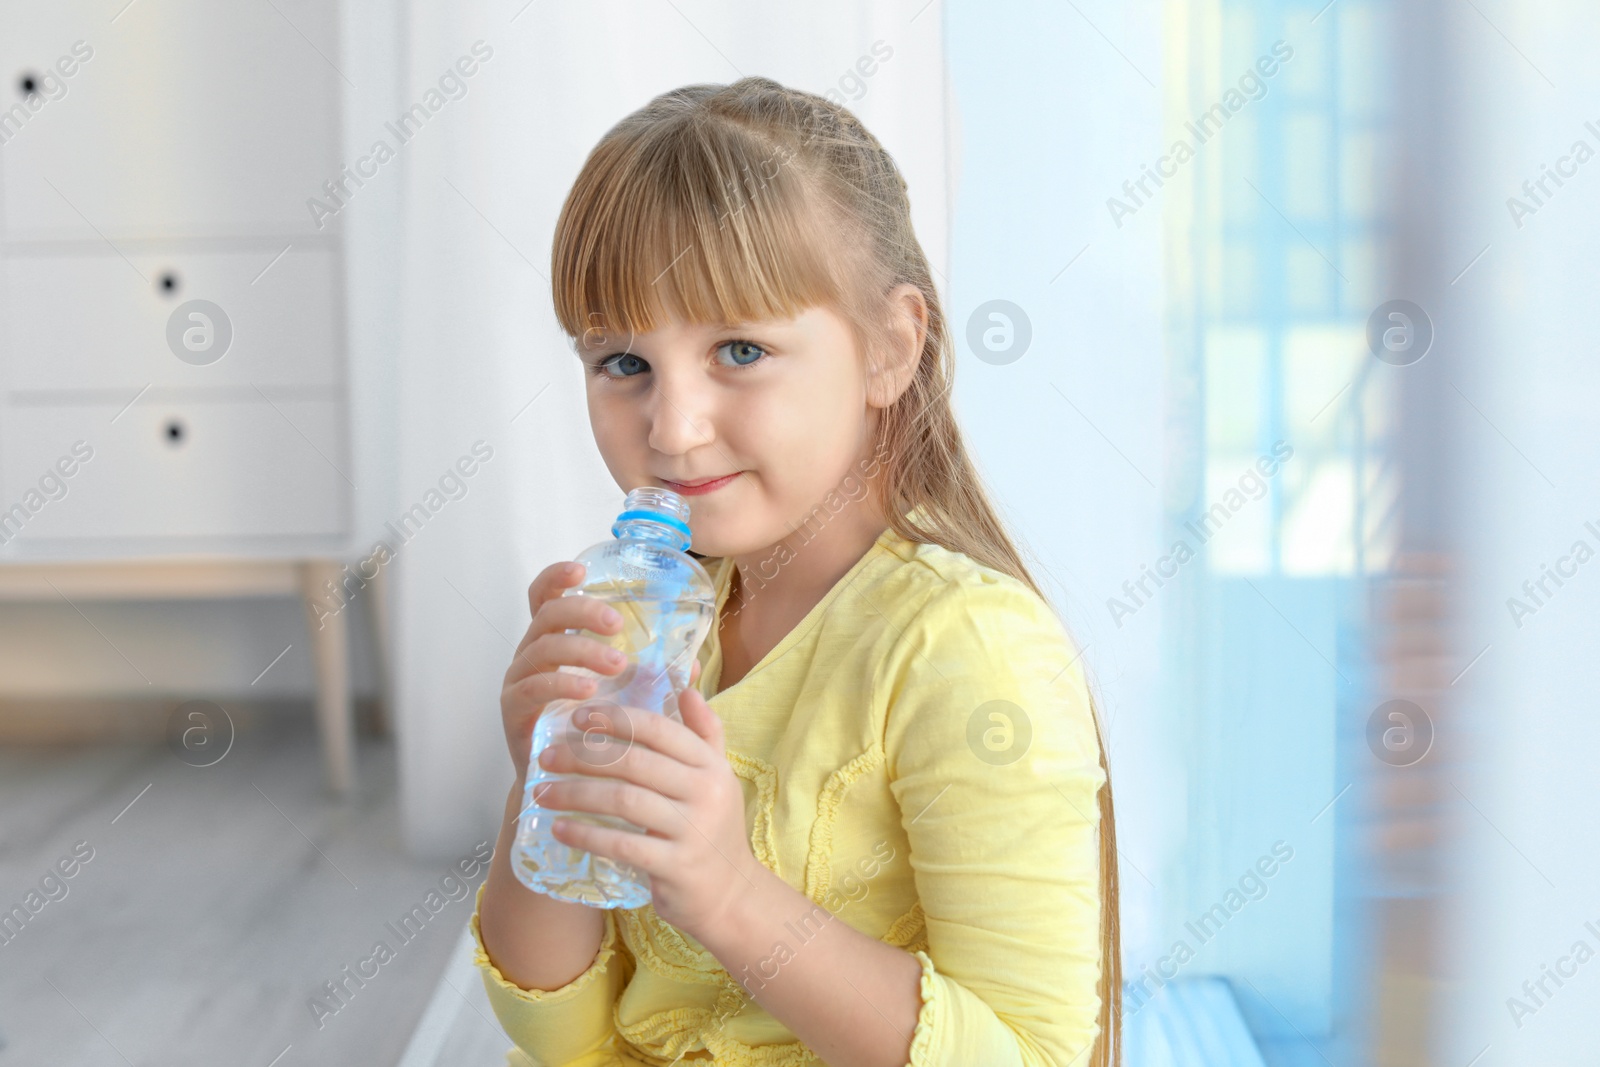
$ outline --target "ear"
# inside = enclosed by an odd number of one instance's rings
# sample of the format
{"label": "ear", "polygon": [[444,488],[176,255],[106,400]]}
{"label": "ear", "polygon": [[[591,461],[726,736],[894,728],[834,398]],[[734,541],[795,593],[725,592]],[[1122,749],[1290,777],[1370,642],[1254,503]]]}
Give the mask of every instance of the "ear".
{"label": "ear", "polygon": [[888,408],[900,397],[913,380],[927,335],[928,311],[926,299],[918,286],[903,281],[888,293],[888,328],[886,332],[884,350],[869,365],[867,392],[869,405],[878,408]]}

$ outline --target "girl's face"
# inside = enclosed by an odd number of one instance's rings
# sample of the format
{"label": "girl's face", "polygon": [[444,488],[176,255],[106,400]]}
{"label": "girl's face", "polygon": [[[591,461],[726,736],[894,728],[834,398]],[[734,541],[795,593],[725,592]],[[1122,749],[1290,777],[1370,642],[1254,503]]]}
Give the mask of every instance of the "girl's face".
{"label": "girl's face", "polygon": [[792,535],[825,500],[861,495],[861,462],[869,457],[877,402],[848,322],[829,308],[812,307],[790,320],[770,320],[731,327],[671,321],[646,334],[600,337],[597,330],[579,341],[591,423],[604,463],[624,491],[650,484],[674,490],[689,502],[694,551],[711,556],[738,556],[761,551]]}

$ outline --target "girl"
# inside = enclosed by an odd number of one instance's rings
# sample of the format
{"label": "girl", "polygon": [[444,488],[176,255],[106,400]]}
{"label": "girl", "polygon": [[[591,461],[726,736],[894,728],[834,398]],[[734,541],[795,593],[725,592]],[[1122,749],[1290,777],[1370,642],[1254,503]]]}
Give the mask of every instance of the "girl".
{"label": "girl", "polygon": [[528,892],[509,868],[534,719],[550,699],[586,697],[594,682],[559,665],[618,673],[595,634],[618,633],[619,622],[597,598],[558,595],[582,578],[578,564],[552,564],[529,587],[532,622],[505,677],[501,711],[517,776],[472,926],[492,1008],[515,1043],[508,1064],[990,1067],[1118,1064],[1120,989],[1112,800],[1098,725],[1076,652],[997,518],[966,454],[949,403],[952,345],[926,259],[912,230],[905,182],[887,152],[847,109],[760,77],[691,86],[663,94],[610,130],[586,160],[557,223],[551,266],[556,311],[583,361],[591,423],[606,466],[622,489],[659,484],[689,497],[693,548],[716,583],[716,616],[680,703],[682,722],[649,713],[629,717],[623,755],[601,767],[558,745],[539,756],[549,770],[583,777],[548,787],[541,807],[621,816],[648,831],[642,835],[558,819],[560,840],[646,871],[653,900],[638,909],[593,909]]}

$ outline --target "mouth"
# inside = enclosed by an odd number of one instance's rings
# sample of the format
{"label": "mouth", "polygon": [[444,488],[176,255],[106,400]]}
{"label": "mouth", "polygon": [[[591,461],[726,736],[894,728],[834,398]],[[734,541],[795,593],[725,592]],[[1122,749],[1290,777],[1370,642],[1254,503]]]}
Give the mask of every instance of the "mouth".
{"label": "mouth", "polygon": [[716,490],[730,483],[744,472],[735,472],[729,475],[690,482],[679,482],[663,478],[660,483],[665,487],[677,493],[684,495],[702,495]]}

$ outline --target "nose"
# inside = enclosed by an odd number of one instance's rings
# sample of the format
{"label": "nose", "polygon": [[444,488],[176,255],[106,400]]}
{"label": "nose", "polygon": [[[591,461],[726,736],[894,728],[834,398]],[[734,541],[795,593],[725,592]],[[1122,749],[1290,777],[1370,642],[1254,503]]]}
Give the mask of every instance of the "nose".
{"label": "nose", "polygon": [[715,442],[712,389],[701,375],[697,381],[695,371],[677,374],[659,373],[654,376],[648,415],[650,422],[649,445],[656,452],[667,455],[680,455]]}

